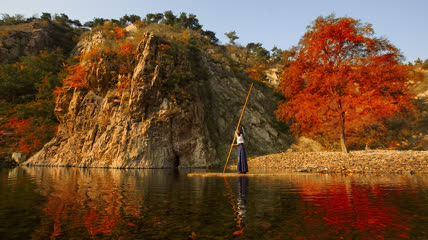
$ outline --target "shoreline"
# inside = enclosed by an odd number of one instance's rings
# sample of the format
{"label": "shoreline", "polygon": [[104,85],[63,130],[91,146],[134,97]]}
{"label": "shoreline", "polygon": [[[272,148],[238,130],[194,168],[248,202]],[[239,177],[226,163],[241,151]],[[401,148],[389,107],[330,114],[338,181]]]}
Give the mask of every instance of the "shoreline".
{"label": "shoreline", "polygon": [[[359,151],[351,151],[350,153],[334,152],[284,152],[280,153],[248,158],[248,163],[250,174],[259,171],[272,173],[291,172],[321,173],[328,174],[346,174],[359,173],[368,174],[372,173],[377,174],[428,174],[428,151],[396,150],[363,150]],[[236,170],[236,160],[230,164],[227,169],[232,171]],[[70,167],[72,166],[30,165],[34,167]],[[1,168],[12,168],[26,164],[16,164],[9,166],[4,164]],[[209,167],[201,167],[200,169],[209,169]],[[105,167],[90,167],[93,168],[107,168]],[[123,168],[126,169],[135,169],[133,168]],[[180,168],[188,168],[186,167],[177,167]]]}
{"label": "shoreline", "polygon": [[[351,151],[350,153],[334,152],[286,152],[250,158],[248,160],[249,171],[260,169],[267,169],[271,171],[278,171],[291,170],[297,172],[304,172],[334,174],[339,173],[343,174],[362,173],[385,173],[408,174],[428,174],[428,151],[414,151],[408,150],[404,151],[396,150],[364,150],[360,151]],[[236,163],[230,166],[230,169],[236,169]]]}

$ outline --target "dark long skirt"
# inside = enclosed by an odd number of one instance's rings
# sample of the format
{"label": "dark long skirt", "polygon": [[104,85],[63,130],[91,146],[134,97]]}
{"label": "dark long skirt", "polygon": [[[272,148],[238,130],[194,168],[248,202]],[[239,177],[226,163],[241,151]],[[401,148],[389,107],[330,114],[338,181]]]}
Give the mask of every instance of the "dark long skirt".
{"label": "dark long skirt", "polygon": [[245,150],[244,144],[239,144],[238,147],[237,153],[238,157],[237,168],[237,172],[241,173],[245,173],[248,172],[247,158]]}

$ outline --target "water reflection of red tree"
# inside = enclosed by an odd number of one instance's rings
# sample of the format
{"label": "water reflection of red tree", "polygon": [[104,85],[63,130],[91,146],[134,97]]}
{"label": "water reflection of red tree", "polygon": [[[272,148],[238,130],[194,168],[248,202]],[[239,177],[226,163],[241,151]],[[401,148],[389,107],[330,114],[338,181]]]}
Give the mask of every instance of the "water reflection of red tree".
{"label": "water reflection of red tree", "polygon": [[321,229],[318,235],[312,235],[313,238],[343,237],[346,239],[350,238],[367,239],[407,239],[409,230],[410,229],[408,224],[410,217],[406,216],[399,212],[397,208],[389,205],[385,202],[384,191],[378,186],[360,185],[343,183],[320,188],[313,184],[303,185],[303,189],[302,193],[304,214],[306,225],[314,229]]}
{"label": "water reflection of red tree", "polygon": [[[55,239],[64,237],[64,235],[71,234],[77,238],[86,238],[88,234],[92,236],[98,235],[113,236],[120,232],[126,231],[126,228],[122,228],[121,216],[134,217],[138,217],[140,213],[141,200],[132,194],[127,195],[118,189],[121,177],[112,175],[110,171],[90,172],[93,174],[82,174],[76,170],[70,169],[75,173],[59,174],[49,172],[54,181],[44,185],[38,191],[49,198],[43,210],[47,216],[42,219],[40,226],[33,234],[33,238],[40,239]],[[127,226],[136,226],[132,223],[128,222]]]}
{"label": "water reflection of red tree", "polygon": [[90,235],[95,235],[99,233],[109,234],[113,233],[112,232],[113,227],[118,223],[119,218],[118,214],[112,217],[107,217],[102,218],[102,216],[98,212],[93,209],[89,209],[89,214],[86,218],[85,221],[85,225],[87,228]]}

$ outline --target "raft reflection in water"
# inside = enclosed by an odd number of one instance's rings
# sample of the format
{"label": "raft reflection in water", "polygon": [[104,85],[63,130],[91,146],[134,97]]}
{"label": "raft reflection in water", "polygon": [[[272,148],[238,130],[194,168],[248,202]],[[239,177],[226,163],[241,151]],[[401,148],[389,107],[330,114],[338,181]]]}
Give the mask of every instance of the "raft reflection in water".
{"label": "raft reflection in water", "polygon": [[247,200],[247,196],[248,178],[246,177],[237,177],[237,190],[236,198],[232,187],[228,181],[228,177],[224,177],[225,191],[224,195],[229,202],[234,215],[234,220],[236,224],[235,231],[234,229],[233,235],[243,235],[245,228],[245,223],[247,216],[247,208],[246,204]]}
{"label": "raft reflection in water", "polygon": [[245,227],[245,223],[247,211],[247,205],[246,207],[247,201],[247,195],[248,181],[248,177],[238,177],[237,181],[238,185],[237,190],[237,211],[239,223],[239,225],[243,228]]}

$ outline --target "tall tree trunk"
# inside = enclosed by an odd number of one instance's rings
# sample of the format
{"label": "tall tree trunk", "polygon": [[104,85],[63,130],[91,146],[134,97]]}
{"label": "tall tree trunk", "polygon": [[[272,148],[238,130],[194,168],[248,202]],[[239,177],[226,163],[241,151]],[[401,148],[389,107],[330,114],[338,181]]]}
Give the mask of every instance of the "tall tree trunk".
{"label": "tall tree trunk", "polygon": [[349,152],[346,144],[345,133],[345,113],[343,110],[340,114],[340,121],[339,119],[340,125],[340,130],[339,128],[340,134],[340,143],[342,151],[342,152],[347,153]]}

